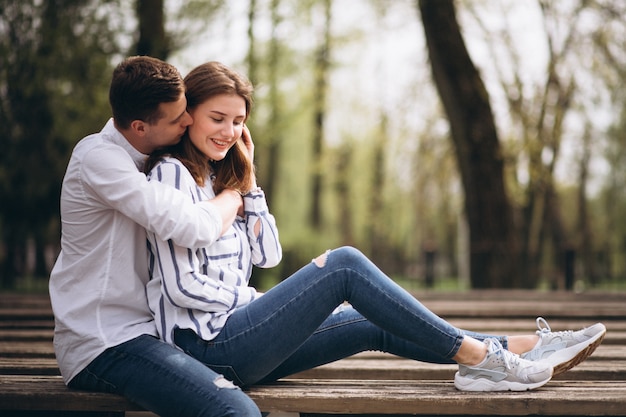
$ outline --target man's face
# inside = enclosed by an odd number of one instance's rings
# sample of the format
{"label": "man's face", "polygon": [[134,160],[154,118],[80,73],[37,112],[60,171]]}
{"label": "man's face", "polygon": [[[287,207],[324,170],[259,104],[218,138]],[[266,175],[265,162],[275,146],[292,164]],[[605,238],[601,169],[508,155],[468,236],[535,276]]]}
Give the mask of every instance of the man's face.
{"label": "man's face", "polygon": [[175,144],[179,142],[186,129],[192,122],[191,116],[186,110],[187,101],[183,92],[177,101],[160,104],[159,109],[163,117],[160,118],[156,124],[145,124],[145,144],[144,153],[149,153],[159,148]]}

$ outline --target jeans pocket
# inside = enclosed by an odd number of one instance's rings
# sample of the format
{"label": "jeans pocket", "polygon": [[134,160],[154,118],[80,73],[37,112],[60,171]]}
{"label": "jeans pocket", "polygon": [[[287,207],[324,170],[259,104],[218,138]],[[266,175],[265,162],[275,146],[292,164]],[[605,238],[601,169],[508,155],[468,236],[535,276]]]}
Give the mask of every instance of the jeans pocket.
{"label": "jeans pocket", "polygon": [[237,373],[233,367],[229,365],[217,365],[205,363],[204,364],[208,367],[215,372],[222,375],[227,379],[231,381],[236,385],[241,387],[246,385],[239,377]]}
{"label": "jeans pocket", "polygon": [[222,375],[227,379],[239,386],[245,386],[244,382],[237,374],[234,368],[228,364],[215,364],[208,361],[212,356],[209,351],[214,347],[214,343],[210,341],[203,341],[193,330],[176,328],[174,331],[174,341],[176,345],[188,355],[199,361],[215,372]]}

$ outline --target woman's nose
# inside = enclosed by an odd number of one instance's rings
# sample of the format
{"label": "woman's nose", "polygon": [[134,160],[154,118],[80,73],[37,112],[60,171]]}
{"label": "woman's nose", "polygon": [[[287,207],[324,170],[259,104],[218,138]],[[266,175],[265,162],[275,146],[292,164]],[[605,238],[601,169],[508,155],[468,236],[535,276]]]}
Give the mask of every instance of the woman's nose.
{"label": "woman's nose", "polygon": [[235,130],[234,126],[230,124],[225,124],[222,130],[222,135],[230,138],[234,136],[234,130]]}

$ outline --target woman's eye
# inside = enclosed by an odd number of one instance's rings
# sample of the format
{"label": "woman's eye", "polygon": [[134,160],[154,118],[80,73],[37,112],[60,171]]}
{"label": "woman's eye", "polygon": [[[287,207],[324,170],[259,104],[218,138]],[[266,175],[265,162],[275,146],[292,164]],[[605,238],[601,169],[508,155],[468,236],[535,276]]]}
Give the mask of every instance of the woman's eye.
{"label": "woman's eye", "polygon": [[223,121],[223,119],[213,118],[212,119],[214,122],[219,123]]}

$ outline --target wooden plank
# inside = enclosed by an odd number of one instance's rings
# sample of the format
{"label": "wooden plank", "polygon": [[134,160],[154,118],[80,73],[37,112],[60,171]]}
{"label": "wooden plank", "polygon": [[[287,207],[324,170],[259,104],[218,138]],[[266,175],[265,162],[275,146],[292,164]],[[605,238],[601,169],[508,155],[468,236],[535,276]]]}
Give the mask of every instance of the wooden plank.
{"label": "wooden plank", "polygon": [[263,411],[277,411],[336,414],[354,414],[469,415],[529,415],[582,416],[622,415],[626,409],[626,382],[596,382],[592,383],[576,381],[550,382],[547,386],[528,392],[475,393],[456,391],[452,382],[430,381],[389,381],[285,380],[273,385],[251,387],[248,393]]}
{"label": "wooden plank", "polygon": [[29,342],[8,342],[6,343],[0,343],[0,356],[7,357],[49,357],[54,358],[55,356],[53,344],[50,342],[37,343]]}
{"label": "wooden plank", "polygon": [[50,309],[51,307],[50,296],[46,293],[39,294],[25,293],[16,293],[2,292],[0,295],[0,307],[9,309],[14,308],[39,308],[44,307]]}
{"label": "wooden plank", "polygon": [[0,374],[9,375],[60,375],[60,371],[57,362],[55,358],[26,358],[18,357],[12,358],[0,357]]}
{"label": "wooden plank", "polygon": [[565,305],[560,303],[542,302],[533,302],[505,299],[486,302],[475,302],[471,301],[459,302],[453,302],[441,300],[433,301],[423,301],[424,305],[439,315],[450,320],[462,317],[468,317],[490,319],[496,314],[499,319],[506,318],[533,318],[538,315],[552,319],[579,319],[590,318],[595,321],[622,320],[626,315],[626,305],[625,301],[608,303],[586,302],[569,303]]}
{"label": "wooden plank", "polygon": [[[430,364],[403,359],[395,360],[388,358],[382,359],[346,359],[301,372],[291,377],[301,379],[354,379],[369,380],[382,379],[405,380],[452,380],[457,369],[457,365]],[[584,380],[588,381],[597,380],[611,381],[618,380],[626,380],[626,362],[621,361],[587,361],[567,372],[556,377],[555,380]],[[60,373],[55,358],[0,358],[0,374],[9,375],[59,375]]]}
{"label": "wooden plank", "polygon": [[[283,380],[274,384],[250,387],[246,391],[263,411],[275,411],[328,414],[370,415],[374,414],[453,415],[496,415],[587,416],[622,415],[626,407],[626,382],[552,381],[544,387],[528,392],[475,393],[457,391],[451,382],[433,381],[402,381],[310,380]],[[85,410],[100,411],[141,410],[137,406],[117,395],[69,390],[64,386],[60,377],[30,376],[0,376],[0,410],[24,409],[29,410]]]}
{"label": "wooden plank", "polygon": [[0,321],[0,331],[7,329],[45,329],[54,330],[54,322],[50,320],[35,320],[13,321]]}
{"label": "wooden plank", "polygon": [[[390,359],[380,359],[350,360],[346,359],[301,372],[290,378],[315,379],[348,379],[371,380],[381,379],[402,380],[437,380],[452,381],[458,368],[457,365],[430,364],[403,359],[395,361]],[[581,364],[567,372],[559,375],[553,379],[558,380],[615,381],[619,380],[626,381],[626,362],[621,361],[607,362],[595,362],[589,361]]]}
{"label": "wooden plank", "polygon": [[121,396],[104,393],[70,390],[64,384],[60,376],[48,376],[0,375],[0,410],[40,410],[118,412],[128,410],[141,410],[143,409]]}
{"label": "wooden plank", "polygon": [[0,309],[0,320],[5,321],[41,320],[54,320],[51,307],[49,306],[22,308],[15,307],[7,308],[3,305]]}
{"label": "wooden plank", "polygon": [[[587,360],[626,360],[626,345],[621,345],[605,344],[604,341]],[[356,354],[344,360],[355,359],[363,359],[368,358],[381,359],[386,358],[399,360],[403,358],[394,355],[377,351],[367,351]]]}
{"label": "wooden plank", "polygon": [[[503,319],[495,317],[487,320],[483,318],[465,317],[454,317],[449,320],[450,323],[460,328],[469,330],[499,334],[524,334],[533,333],[537,330],[534,317],[516,318],[507,318]],[[561,318],[553,319],[549,317],[543,317],[547,320],[553,331],[570,330],[577,330],[591,325],[597,322],[601,322],[607,326],[607,330],[614,332],[626,332],[626,317],[618,320],[613,320],[609,321],[598,318]]]}
{"label": "wooden plank", "polygon": [[52,343],[53,337],[53,332],[52,328],[48,329],[16,328],[10,328],[8,329],[0,329],[0,343],[5,342],[18,341],[41,342],[47,342]]}

